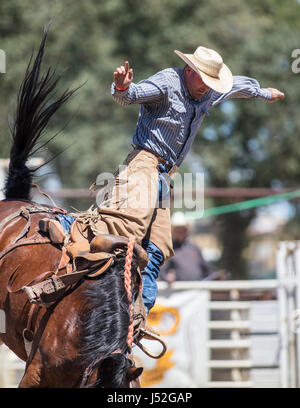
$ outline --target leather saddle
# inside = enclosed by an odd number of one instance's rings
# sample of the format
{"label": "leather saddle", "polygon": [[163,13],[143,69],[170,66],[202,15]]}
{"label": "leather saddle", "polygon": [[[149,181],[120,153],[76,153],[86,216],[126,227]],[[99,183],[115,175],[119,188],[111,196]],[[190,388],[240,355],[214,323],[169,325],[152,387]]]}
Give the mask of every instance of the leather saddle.
{"label": "leather saddle", "polygon": [[[67,237],[60,223],[55,220],[48,221],[49,219],[44,224],[42,219],[40,225],[40,229],[44,232],[48,232],[51,239],[55,242],[64,244],[63,249],[67,263],[72,261],[73,267],[67,274],[55,276],[33,286],[23,287],[32,302],[46,305],[50,302],[58,299],[59,292],[64,293],[69,285],[71,286],[84,276],[91,278],[95,278],[107,270],[112,264],[117,250],[126,248],[128,244],[128,238],[114,235],[107,234],[99,235],[95,237],[88,225],[81,222],[77,219],[72,223],[69,237]],[[141,289],[134,305],[134,342],[144,353],[153,358],[159,358],[166,353],[166,345],[159,335],[146,321],[146,313],[142,298]],[[148,255],[144,248],[135,243],[134,248],[140,272],[144,269],[148,262]],[[162,346],[162,351],[158,354],[154,354],[145,347],[141,342],[143,338],[158,341]],[[142,280],[141,275],[139,275],[140,282]]]}
{"label": "leather saddle", "polygon": [[[109,234],[103,234],[95,237],[88,225],[82,223],[77,220],[75,220],[72,224],[70,232],[70,238],[71,242],[66,247],[67,253],[74,259],[80,258],[84,259],[88,262],[94,262],[100,259],[105,259],[108,254],[112,254],[117,250],[126,248],[128,244],[128,238]],[[138,244],[134,244],[134,253],[136,254],[139,267],[142,271],[146,266],[148,262],[148,256],[146,251]]]}
{"label": "leather saddle", "polygon": [[[106,234],[100,235],[95,237],[88,226],[76,220],[72,224],[69,237],[65,232],[58,220],[46,218],[41,220],[39,224],[40,231],[47,233],[52,241],[56,244],[62,244],[62,256],[57,271],[52,274],[49,278],[32,286],[25,286],[24,289],[28,295],[31,302],[39,304],[47,305],[60,297],[66,291],[67,287],[71,286],[79,281],[83,277],[95,278],[107,270],[112,264],[115,258],[117,250],[127,247],[128,239],[124,237]],[[149,260],[146,252],[140,245],[135,244],[134,249],[140,270],[144,268]],[[66,274],[60,275],[62,270],[66,270]]]}

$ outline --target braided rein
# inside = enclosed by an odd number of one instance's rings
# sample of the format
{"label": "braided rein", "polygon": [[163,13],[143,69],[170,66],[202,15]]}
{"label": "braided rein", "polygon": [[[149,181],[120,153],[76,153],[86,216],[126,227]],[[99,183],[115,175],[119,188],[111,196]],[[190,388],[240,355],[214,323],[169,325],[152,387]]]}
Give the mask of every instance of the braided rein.
{"label": "braided rein", "polygon": [[136,243],[136,237],[132,235],[129,239],[126,256],[125,260],[124,279],[124,283],[129,304],[129,326],[128,330],[127,343],[130,351],[131,351],[133,340],[133,325],[134,327],[133,318],[133,313],[134,311],[132,299],[131,276],[131,268],[134,249],[135,241]]}

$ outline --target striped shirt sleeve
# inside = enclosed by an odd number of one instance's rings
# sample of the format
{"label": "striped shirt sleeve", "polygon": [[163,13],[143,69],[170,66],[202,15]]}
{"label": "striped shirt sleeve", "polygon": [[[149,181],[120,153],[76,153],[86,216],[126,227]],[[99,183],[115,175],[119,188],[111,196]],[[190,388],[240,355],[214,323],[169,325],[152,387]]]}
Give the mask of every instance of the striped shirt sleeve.
{"label": "striped shirt sleeve", "polygon": [[130,85],[125,91],[118,91],[113,83],[111,87],[111,94],[115,101],[124,106],[132,104],[142,104],[157,103],[161,101],[163,97],[167,94],[168,88],[168,84],[164,74],[160,72],[147,79],[139,82],[138,84],[132,83]]}
{"label": "striped shirt sleeve", "polygon": [[223,101],[235,98],[261,98],[267,100],[271,100],[271,92],[265,88],[261,88],[259,82],[255,79],[243,76],[233,76],[233,87],[228,93],[222,94],[215,92],[212,102],[212,106],[216,105]]}

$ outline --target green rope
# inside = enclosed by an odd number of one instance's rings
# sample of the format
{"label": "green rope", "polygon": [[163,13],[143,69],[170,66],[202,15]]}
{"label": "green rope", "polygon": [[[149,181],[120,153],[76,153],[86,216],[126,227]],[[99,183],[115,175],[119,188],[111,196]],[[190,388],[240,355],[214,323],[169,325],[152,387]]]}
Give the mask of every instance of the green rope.
{"label": "green rope", "polygon": [[272,204],[276,202],[290,200],[294,198],[300,197],[300,190],[295,190],[287,193],[270,196],[253,199],[237,203],[210,208],[203,211],[186,212],[185,215],[187,219],[193,219],[204,218],[233,212],[245,210],[258,207]]}

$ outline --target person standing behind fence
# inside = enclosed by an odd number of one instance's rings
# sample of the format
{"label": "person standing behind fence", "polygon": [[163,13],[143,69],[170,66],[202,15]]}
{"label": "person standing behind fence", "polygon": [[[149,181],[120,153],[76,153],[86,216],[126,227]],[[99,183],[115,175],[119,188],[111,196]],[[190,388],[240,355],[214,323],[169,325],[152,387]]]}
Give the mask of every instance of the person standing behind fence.
{"label": "person standing behind fence", "polygon": [[207,280],[224,279],[224,275],[223,271],[214,271],[212,267],[206,262],[199,247],[189,240],[190,231],[190,227],[183,213],[181,212],[175,212],[172,217],[172,228],[173,246],[175,254],[174,257],[167,261],[161,269],[160,278],[170,283],[177,281],[190,281]]}

